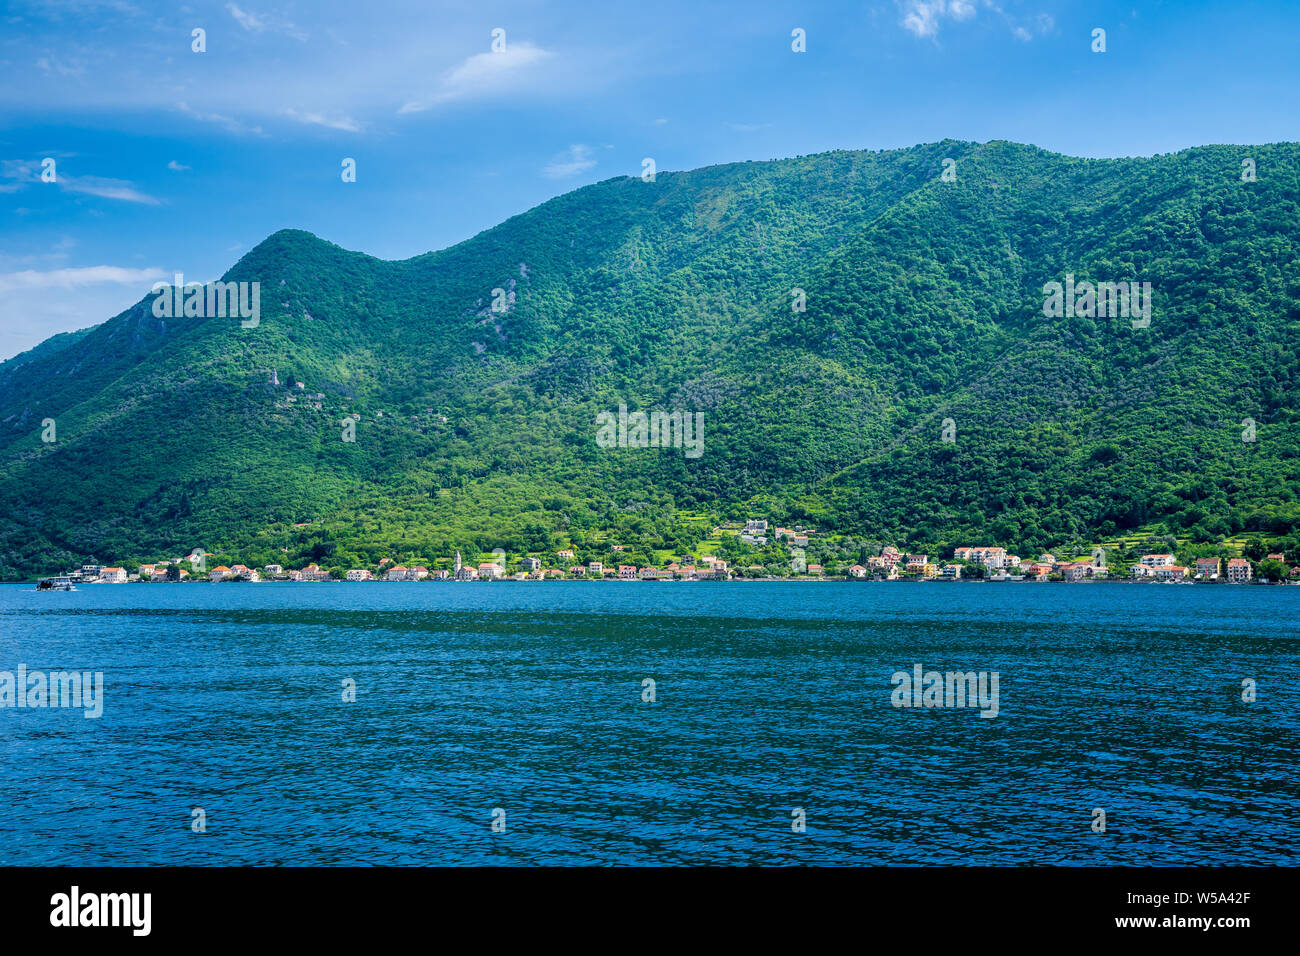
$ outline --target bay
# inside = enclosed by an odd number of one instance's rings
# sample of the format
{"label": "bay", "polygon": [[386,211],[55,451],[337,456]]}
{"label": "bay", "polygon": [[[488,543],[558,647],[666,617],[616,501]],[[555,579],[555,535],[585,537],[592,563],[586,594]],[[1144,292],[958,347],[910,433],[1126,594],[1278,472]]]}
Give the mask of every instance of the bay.
{"label": "bay", "polygon": [[[73,593],[36,593],[30,584],[0,585],[0,669],[102,671],[104,714],[89,720],[77,709],[0,707],[0,860],[9,865],[473,865],[1294,864],[1300,804],[1300,665],[1296,656],[1300,588],[1119,584],[746,582],[415,583],[88,585]],[[998,716],[987,720],[974,708],[893,707],[891,676],[922,669],[999,674]],[[205,813],[206,833],[191,830],[196,807]],[[1095,809],[1105,810],[1106,832],[1092,831]],[[1255,681],[1256,701],[1241,700],[1245,679]],[[346,680],[356,681],[356,702],[343,701]],[[491,828],[497,808],[504,812],[505,832]],[[654,702],[643,701],[646,678],[654,680]],[[791,828],[801,808],[807,832]]]}

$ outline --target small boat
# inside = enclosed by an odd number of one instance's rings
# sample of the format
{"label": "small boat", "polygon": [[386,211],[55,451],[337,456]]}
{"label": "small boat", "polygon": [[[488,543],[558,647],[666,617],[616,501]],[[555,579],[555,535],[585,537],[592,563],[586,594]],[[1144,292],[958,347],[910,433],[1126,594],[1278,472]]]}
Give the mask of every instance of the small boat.
{"label": "small boat", "polygon": [[69,577],[42,578],[38,583],[37,591],[75,591],[76,589]]}

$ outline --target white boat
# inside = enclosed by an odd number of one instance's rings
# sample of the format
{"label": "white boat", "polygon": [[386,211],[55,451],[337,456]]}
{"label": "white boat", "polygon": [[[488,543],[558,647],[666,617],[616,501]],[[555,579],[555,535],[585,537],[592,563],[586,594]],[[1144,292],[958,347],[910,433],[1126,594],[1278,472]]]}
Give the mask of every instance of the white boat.
{"label": "white boat", "polygon": [[38,583],[37,590],[44,591],[77,591],[69,577],[42,578]]}

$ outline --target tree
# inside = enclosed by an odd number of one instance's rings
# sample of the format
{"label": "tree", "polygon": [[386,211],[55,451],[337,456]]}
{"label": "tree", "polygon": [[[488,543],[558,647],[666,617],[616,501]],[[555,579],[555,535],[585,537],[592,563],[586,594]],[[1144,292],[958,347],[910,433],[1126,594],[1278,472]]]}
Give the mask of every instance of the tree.
{"label": "tree", "polygon": [[1256,576],[1261,579],[1274,582],[1286,580],[1289,574],[1289,568],[1284,564],[1276,560],[1264,558],[1256,566]]}

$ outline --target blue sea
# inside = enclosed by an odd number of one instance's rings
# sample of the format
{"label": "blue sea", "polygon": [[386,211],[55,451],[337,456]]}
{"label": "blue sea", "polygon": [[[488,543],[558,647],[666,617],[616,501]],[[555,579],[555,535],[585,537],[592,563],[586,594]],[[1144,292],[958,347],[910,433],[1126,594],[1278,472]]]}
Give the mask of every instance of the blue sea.
{"label": "blue sea", "polygon": [[[0,585],[0,670],[102,672],[102,717],[74,708],[0,708],[0,862],[10,865],[588,864],[609,865],[1295,864],[1300,818],[1300,588],[1108,584],[926,583],[498,582],[494,583],[89,585],[73,593],[36,593],[32,585]],[[998,673],[998,716],[986,719],[976,707],[897,707],[893,674],[922,670]],[[1243,681],[1254,681],[1254,702],[1243,701]]]}

